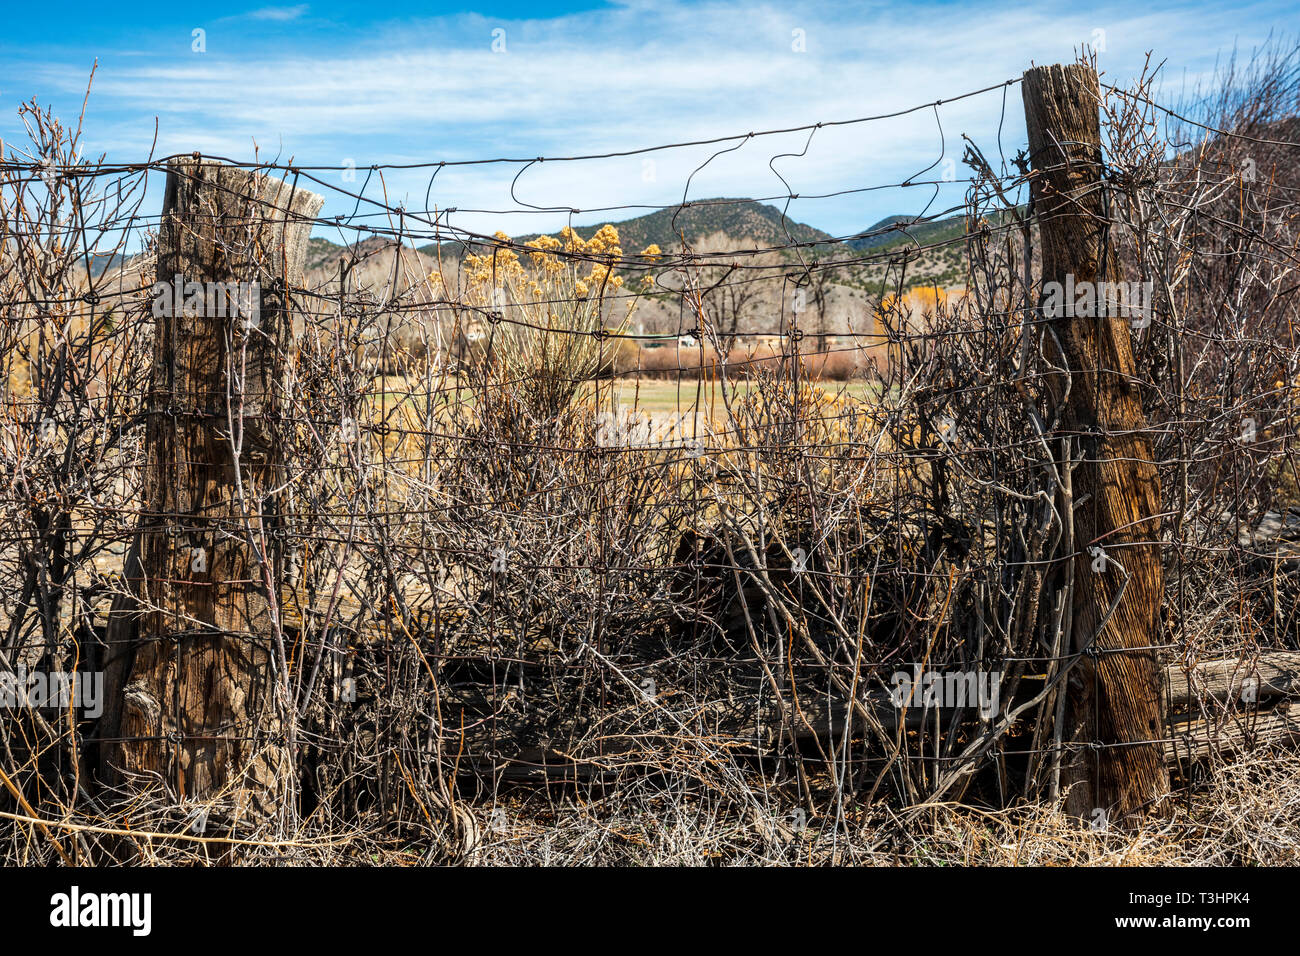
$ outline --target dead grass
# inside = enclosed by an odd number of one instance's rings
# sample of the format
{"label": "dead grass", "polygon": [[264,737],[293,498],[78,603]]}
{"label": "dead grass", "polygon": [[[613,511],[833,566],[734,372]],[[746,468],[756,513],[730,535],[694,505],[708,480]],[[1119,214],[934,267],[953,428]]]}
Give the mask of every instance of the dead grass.
{"label": "dead grass", "polygon": [[992,812],[948,803],[897,811],[881,806],[848,808],[841,821],[813,818],[800,830],[794,808],[755,807],[744,813],[700,800],[670,800],[659,794],[631,800],[626,794],[583,803],[569,802],[554,807],[502,804],[496,810],[474,807],[484,824],[482,839],[466,859],[480,865],[693,865],[1056,866],[1283,866],[1300,864],[1300,754],[1260,754],[1223,766],[1207,785],[1193,790],[1185,802],[1181,794],[1165,820],[1152,820],[1139,830],[1096,831],[1052,807],[1039,804]]}

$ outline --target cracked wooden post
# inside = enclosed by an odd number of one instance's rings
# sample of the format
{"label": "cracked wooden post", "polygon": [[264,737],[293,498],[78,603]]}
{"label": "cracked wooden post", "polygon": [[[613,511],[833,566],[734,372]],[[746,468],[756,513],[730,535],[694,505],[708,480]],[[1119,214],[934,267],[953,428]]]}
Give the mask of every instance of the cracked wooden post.
{"label": "cracked wooden post", "polygon": [[307,240],[322,197],[260,173],[204,160],[196,156],[169,162],[157,251],[157,282],[149,297],[156,330],[146,426],[143,513],[125,573],[131,594],[116,601],[111,618],[106,683],[109,701],[100,728],[101,779],[133,789],[164,782],[178,801],[218,801],[217,813],[264,819],[293,803],[292,723],[279,608],[283,553],[279,538],[275,488],[283,477],[275,434],[284,392],[285,357],[293,339],[293,289],[301,286]]}
{"label": "cracked wooden post", "polygon": [[[1068,394],[1062,376],[1051,376],[1049,387],[1064,433],[1076,435],[1082,459],[1074,474],[1075,565],[1071,645],[1074,651],[1096,650],[1077,663],[1068,682],[1069,713],[1064,739],[1074,744],[1063,763],[1062,783],[1069,788],[1065,809],[1090,820],[1126,824],[1138,820],[1168,792],[1168,776],[1161,742],[1165,734],[1162,670],[1157,650],[1163,575],[1160,547],[1160,485],[1137,386],[1127,310],[1106,307],[1110,296],[1098,294],[1098,283],[1119,281],[1117,258],[1108,242],[1108,213],[1103,184],[1098,79],[1094,69],[1074,63],[1032,68],[1023,75],[1023,96],[1033,174],[1031,196],[1041,244],[1043,296],[1039,303],[1064,354],[1048,357],[1070,371]],[[1087,288],[1093,289],[1093,307],[1088,309]]]}

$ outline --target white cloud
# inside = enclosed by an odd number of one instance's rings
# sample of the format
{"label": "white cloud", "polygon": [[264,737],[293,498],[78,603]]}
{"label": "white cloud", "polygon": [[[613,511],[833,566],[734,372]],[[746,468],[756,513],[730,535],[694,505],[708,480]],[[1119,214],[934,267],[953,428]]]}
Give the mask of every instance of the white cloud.
{"label": "white cloud", "polygon": [[309,4],[300,4],[288,7],[271,7],[263,8],[249,12],[246,16],[251,19],[273,21],[290,21],[298,19],[307,13],[309,9]]}

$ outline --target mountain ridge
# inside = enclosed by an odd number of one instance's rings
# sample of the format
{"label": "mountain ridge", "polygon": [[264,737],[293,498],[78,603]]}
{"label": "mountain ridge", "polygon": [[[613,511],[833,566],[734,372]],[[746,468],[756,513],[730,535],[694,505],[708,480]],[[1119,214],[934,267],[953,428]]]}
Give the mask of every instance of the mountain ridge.
{"label": "mountain ridge", "polygon": [[[594,225],[573,227],[582,239],[588,239],[606,223],[617,228],[624,254],[634,255],[654,244],[663,252],[682,251],[682,235],[692,251],[726,251],[786,247],[793,243],[813,247],[843,245],[858,251],[878,249],[897,244],[916,242],[921,245],[958,234],[965,228],[961,215],[933,221],[919,221],[917,216],[891,215],[841,243],[831,233],[786,217],[775,206],[753,199],[717,197],[662,208],[648,214]],[[347,248],[322,237],[312,237],[308,264],[317,265]],[[440,244],[443,255],[457,255],[489,244],[487,239],[446,241]],[[437,242],[415,247],[420,253],[435,257],[440,250]],[[535,239],[544,233],[528,233],[510,237],[518,245]],[[360,241],[359,248],[375,244],[379,236]]]}

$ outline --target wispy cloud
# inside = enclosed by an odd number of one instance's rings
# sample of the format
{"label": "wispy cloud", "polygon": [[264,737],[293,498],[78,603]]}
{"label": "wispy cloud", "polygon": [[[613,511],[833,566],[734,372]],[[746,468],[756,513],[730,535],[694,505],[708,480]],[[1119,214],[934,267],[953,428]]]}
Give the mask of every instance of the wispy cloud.
{"label": "wispy cloud", "polygon": [[273,21],[292,21],[304,16],[309,10],[309,4],[299,4],[294,6],[282,7],[266,7],[249,12],[246,16],[251,19]]}

